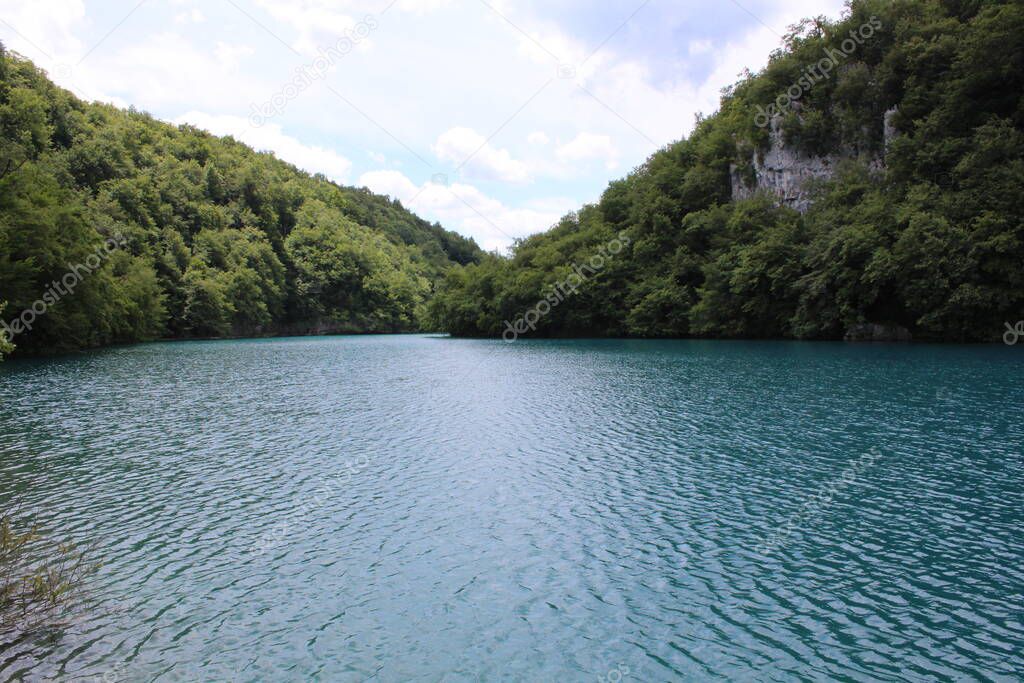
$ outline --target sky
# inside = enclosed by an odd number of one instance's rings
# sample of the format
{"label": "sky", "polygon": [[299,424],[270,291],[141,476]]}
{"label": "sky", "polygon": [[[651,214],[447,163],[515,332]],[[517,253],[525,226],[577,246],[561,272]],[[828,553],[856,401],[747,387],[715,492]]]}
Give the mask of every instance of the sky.
{"label": "sky", "polygon": [[626,175],[660,147],[690,134],[697,114],[716,111],[720,90],[736,82],[744,69],[760,70],[790,24],[808,16],[839,17],[843,0],[137,0],[0,0],[0,39],[9,48],[29,57],[57,83],[84,98],[134,106],[168,122],[192,124],[218,135],[230,135],[308,171],[394,197],[419,215],[473,238],[487,250],[506,250],[514,240],[548,228],[566,213],[597,199],[610,181]]}

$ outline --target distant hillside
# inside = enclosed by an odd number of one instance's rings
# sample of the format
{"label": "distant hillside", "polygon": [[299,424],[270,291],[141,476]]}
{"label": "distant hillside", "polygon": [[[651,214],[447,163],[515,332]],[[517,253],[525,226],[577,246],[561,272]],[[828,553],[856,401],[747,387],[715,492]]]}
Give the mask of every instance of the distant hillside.
{"label": "distant hillside", "polygon": [[1007,324],[1024,318],[1024,4],[994,0],[854,0],[842,21],[808,20],[795,27],[761,73],[749,75],[723,94],[720,112],[700,121],[691,136],[658,152],[626,178],[611,183],[599,202],[565,217],[554,229],[519,243],[510,259],[495,258],[451,271],[430,309],[437,325],[458,335],[559,336],[874,338],[948,340],[998,340]]}
{"label": "distant hillside", "polygon": [[215,137],[189,126],[174,127],[137,111],[86,103],[54,85],[31,62],[0,47],[0,305],[3,328],[20,353],[52,352],[163,337],[189,337],[341,331],[380,332],[418,330],[435,282],[453,265],[479,262],[482,252],[473,241],[416,217],[396,202],[361,189],[342,187],[227,138]]}

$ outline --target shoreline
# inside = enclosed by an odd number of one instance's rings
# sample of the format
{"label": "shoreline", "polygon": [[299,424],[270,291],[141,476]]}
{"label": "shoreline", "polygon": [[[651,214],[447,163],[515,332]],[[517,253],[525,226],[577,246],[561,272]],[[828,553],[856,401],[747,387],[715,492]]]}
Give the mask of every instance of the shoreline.
{"label": "shoreline", "polygon": [[[413,331],[391,332],[369,331],[347,331],[305,334],[286,332],[261,335],[239,335],[212,337],[171,337],[120,343],[47,353],[20,354],[16,352],[4,358],[4,362],[47,360],[93,352],[158,343],[172,343],[301,339],[335,337],[363,337],[430,336],[455,340],[502,341],[501,336],[456,335],[437,331]],[[569,342],[618,341],[663,342],[697,341],[716,342],[786,342],[804,344],[840,344],[854,346],[946,346],[951,347],[966,346],[977,347],[1012,346],[999,341],[957,341],[918,339],[902,341],[884,340],[806,339],[786,337],[641,337],[619,336],[555,336],[551,337],[524,337],[504,344],[511,346],[523,342]]]}

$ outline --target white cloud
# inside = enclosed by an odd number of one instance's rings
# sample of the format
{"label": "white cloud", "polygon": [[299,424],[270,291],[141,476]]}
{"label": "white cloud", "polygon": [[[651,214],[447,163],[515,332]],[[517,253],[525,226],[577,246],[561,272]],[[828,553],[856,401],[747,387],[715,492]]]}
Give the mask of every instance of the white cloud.
{"label": "white cloud", "polygon": [[487,196],[470,184],[455,183],[448,187],[430,181],[419,187],[399,171],[382,170],[364,173],[356,184],[401,200],[406,207],[427,218],[438,221],[447,227],[472,237],[486,250],[505,250],[512,244],[513,238],[524,237],[552,226],[566,213],[577,206],[577,201],[569,198],[553,198],[528,203],[520,207],[510,207],[498,200]]}
{"label": "white cloud", "polygon": [[[6,25],[0,23],[0,37],[7,47],[26,55],[46,71],[55,82],[87,100],[107,101],[126,108],[130,103],[147,111],[167,104],[187,102],[186,108],[221,108],[253,99],[255,76],[233,71],[240,59],[254,52],[253,48],[220,41],[213,50],[205,47],[198,49],[183,35],[171,30],[173,14],[167,17],[165,24],[145,24],[148,15],[142,8],[132,14],[129,28],[121,26],[108,36],[105,27],[94,21],[82,0],[0,0],[0,14]],[[199,9],[184,13],[192,20],[206,17]],[[189,37],[196,30],[189,27]]]}
{"label": "white cloud", "polygon": [[[575,78],[560,80],[565,85],[581,84],[591,95],[572,87],[560,89],[561,93],[572,93],[551,109],[551,127],[560,114],[589,129],[601,128],[621,146],[644,147],[649,154],[657,147],[689,134],[697,112],[709,114],[718,107],[721,88],[735,83],[745,68],[757,71],[767,63],[769,55],[782,42],[779,33],[760,24],[742,33],[735,32],[725,41],[696,40],[689,44],[692,54],[707,52],[712,56],[712,70],[700,79],[656,78],[648,62],[630,55],[617,53],[611,44],[592,55],[589,47],[565,32],[559,25],[515,11],[519,5],[508,0],[495,6],[528,35],[517,34],[519,52],[530,60],[557,73],[556,61],[575,69]],[[811,8],[805,0],[782,0],[772,5],[774,13],[761,15],[769,25],[784,28],[805,16],[822,14],[837,17],[844,7],[844,0],[817,0]]]}
{"label": "white cloud", "polygon": [[433,147],[434,152],[440,160],[450,162],[462,167],[467,179],[496,180],[515,183],[527,182],[530,178],[529,169],[525,163],[515,160],[507,150],[494,147],[480,134],[469,128],[457,127],[444,132],[437,140]]}
{"label": "white cloud", "polygon": [[385,6],[389,12],[403,11],[418,15],[422,15],[449,6],[452,0],[398,0],[391,6],[372,0],[256,0],[256,4],[268,13],[277,23],[290,26],[299,34],[292,47],[305,55],[316,55],[319,49],[333,46],[346,37],[365,50],[369,45],[367,35],[377,27],[381,19],[379,15]]}
{"label": "white cloud", "polygon": [[529,134],[527,140],[529,144],[537,146],[546,146],[550,141],[550,137],[542,131],[536,131]]}
{"label": "white cloud", "polygon": [[712,42],[708,39],[704,39],[689,42],[688,51],[691,56],[709,53],[712,49]]}
{"label": "white cloud", "polygon": [[174,119],[175,124],[189,123],[219,136],[229,135],[260,151],[273,151],[277,157],[311,173],[322,173],[334,181],[343,183],[347,181],[352,165],[349,160],[333,151],[317,146],[306,145],[294,138],[285,134],[278,124],[268,123],[258,128],[251,126],[247,118],[227,115],[214,115],[197,111],[192,111]]}
{"label": "white cloud", "polygon": [[[84,83],[83,70],[74,68],[86,50],[86,46],[76,34],[85,21],[86,9],[83,0],[53,0],[49,2],[30,2],[26,0],[0,0],[0,18],[4,19],[0,27],[0,37],[6,47],[26,56],[48,72],[50,78],[63,87],[73,90],[80,97],[111,101],[115,98],[104,97],[94,88],[89,87]],[[116,101],[119,106],[127,106],[124,102]]]}
{"label": "white cloud", "polygon": [[[82,50],[82,43],[75,34],[75,30],[85,18],[86,10],[83,0],[51,0],[47,2],[27,2],[23,0],[0,0],[0,14],[6,26],[0,25],[6,46],[43,63],[51,57],[59,61],[63,58],[70,62],[70,55],[77,54]],[[13,32],[7,27],[15,27]]]}
{"label": "white cloud", "polygon": [[605,163],[606,168],[613,169],[618,165],[618,151],[610,137],[606,135],[600,135],[586,132],[582,132],[571,141],[557,148],[556,155],[562,162],[581,162],[599,160]]}
{"label": "white cloud", "polygon": [[298,38],[292,45],[297,51],[308,55],[315,54],[320,45],[334,45],[341,37],[350,35],[359,21],[347,11],[339,11],[348,7],[352,3],[340,3],[329,0],[256,0],[256,4],[265,10],[278,24],[289,25],[298,33]]}
{"label": "white cloud", "polygon": [[[760,24],[714,47],[711,71],[700,80],[681,79],[664,83],[656,79],[647,63],[614,55],[606,50],[607,61],[603,68],[583,75],[583,85],[600,102],[581,92],[578,99],[604,110],[604,118],[618,143],[625,144],[629,139],[652,142],[660,146],[690,134],[697,113],[709,114],[718,109],[721,89],[735,83],[746,68],[756,72],[767,63],[770,53],[780,45],[780,37],[775,31]],[[790,0],[778,4],[776,15],[767,18],[769,24],[784,27],[811,13],[823,13],[837,17],[842,7],[842,0],[822,0],[817,11],[811,12],[803,1]]]}
{"label": "white cloud", "polygon": [[202,11],[198,8],[194,8],[189,11],[180,13],[176,15],[174,21],[179,24],[196,23],[196,24],[205,22],[206,18]]}
{"label": "white cloud", "polygon": [[412,181],[399,171],[387,170],[380,170],[363,173],[356,182],[357,187],[366,187],[380,194],[385,194],[403,201],[408,201],[416,195],[418,188]]}
{"label": "white cloud", "polygon": [[217,60],[230,69],[234,69],[238,67],[243,58],[255,54],[255,50],[251,47],[246,45],[231,45],[218,41],[214,50],[214,54]]}
{"label": "white cloud", "polygon": [[147,35],[144,40],[121,47],[113,47],[93,55],[86,62],[74,66],[69,82],[91,99],[111,99],[106,93],[114,92],[136,107],[172,118],[181,112],[193,109],[204,111],[245,111],[248,103],[263,100],[274,87],[263,79],[267,76],[253,68],[240,68],[243,59],[255,53],[253,49],[242,44],[214,43],[213,48],[195,45],[180,33],[171,31]]}
{"label": "white cloud", "polygon": [[398,9],[416,14],[422,14],[440,9],[448,6],[452,4],[452,0],[399,0],[394,7]]}

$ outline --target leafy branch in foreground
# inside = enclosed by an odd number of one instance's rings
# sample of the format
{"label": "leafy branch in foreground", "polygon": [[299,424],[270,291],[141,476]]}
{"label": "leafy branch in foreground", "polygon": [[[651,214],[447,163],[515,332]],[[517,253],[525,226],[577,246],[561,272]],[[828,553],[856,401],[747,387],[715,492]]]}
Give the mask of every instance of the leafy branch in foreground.
{"label": "leafy branch in foreground", "polygon": [[[14,350],[14,345],[9,342],[3,332],[0,332],[0,360],[2,360],[5,354],[9,354]],[[0,301],[0,315],[2,315],[6,306],[6,302]]]}
{"label": "leafy branch in foreground", "polygon": [[39,533],[38,527],[34,526],[26,531],[17,531],[13,511],[7,510],[0,513],[0,629],[16,628],[24,630],[35,627],[57,617],[59,612],[68,608],[87,575],[99,568],[99,564],[87,562],[85,553],[66,543],[48,544]]}

